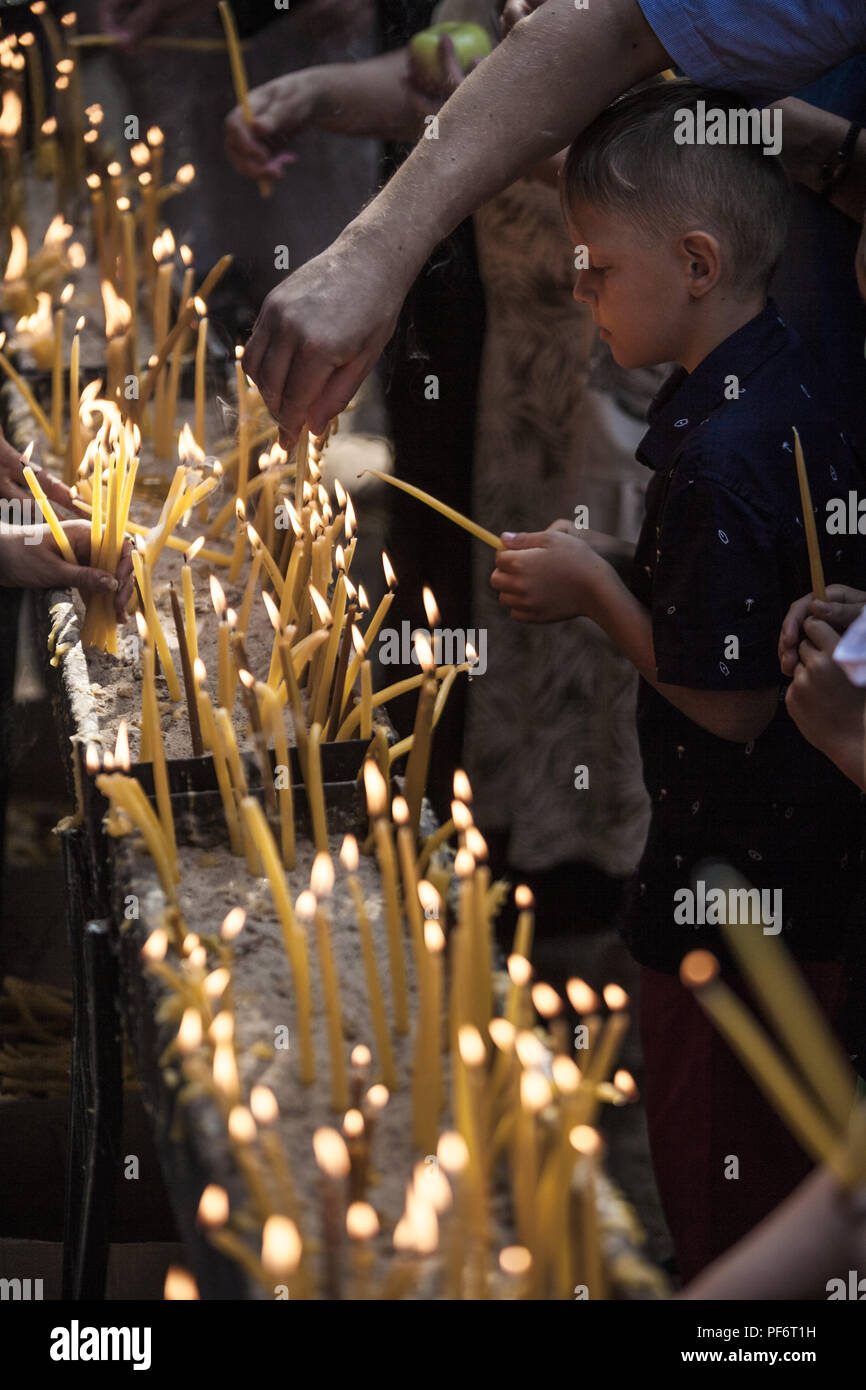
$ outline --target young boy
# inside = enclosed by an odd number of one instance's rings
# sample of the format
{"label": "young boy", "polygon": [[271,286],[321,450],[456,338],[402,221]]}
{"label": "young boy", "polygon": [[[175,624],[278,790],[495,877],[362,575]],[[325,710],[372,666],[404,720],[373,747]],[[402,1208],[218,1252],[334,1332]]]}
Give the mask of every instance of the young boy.
{"label": "young boy", "polygon": [[[637,726],[653,815],[627,925],[627,941],[641,968],[641,1023],[647,1116],[655,1172],[683,1279],[689,1279],[781,1202],[812,1166],[677,979],[682,956],[699,945],[715,951],[738,988],[719,930],[697,908],[701,862],[711,857],[732,863],[777,906],[770,930],[780,930],[831,1020],[837,1019],[844,995],[843,936],[860,884],[860,792],[805,740],[787,714],[778,662],[778,635],[789,604],[811,588],[793,448],[793,425],[802,439],[816,513],[866,482],[860,457],[844,434],[796,334],[781,321],[766,289],[785,240],[789,193],[782,165],[759,145],[679,143],[689,114],[742,105],[736,98],[677,81],[628,95],[602,114],[571,147],[561,182],[571,242],[589,258],[577,278],[575,299],[588,304],[618,363],[630,367],[669,361],[680,364],[653,404],[637,458],[652,470],[645,521],[634,558],[631,589],[617,575],[607,539],[560,521],[545,533],[505,537],[491,581],[513,616],[526,621],[553,621],[583,614],[598,623],[641,673]],[[827,580],[861,584],[866,570],[859,538],[823,536],[822,550]]]}

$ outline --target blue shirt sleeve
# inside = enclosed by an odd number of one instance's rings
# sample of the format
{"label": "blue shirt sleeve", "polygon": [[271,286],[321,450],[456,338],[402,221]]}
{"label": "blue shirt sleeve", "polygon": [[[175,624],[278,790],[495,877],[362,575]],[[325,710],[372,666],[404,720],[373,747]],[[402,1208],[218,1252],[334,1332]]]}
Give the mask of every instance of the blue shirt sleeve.
{"label": "blue shirt sleeve", "polygon": [[676,65],[692,80],[708,86],[726,88],[743,93],[761,105],[791,94],[858,53],[866,52],[866,5],[863,0],[758,0],[671,0],[637,0],[645,18]]}
{"label": "blue shirt sleeve", "polygon": [[761,689],[782,684],[777,652],[779,630],[787,607],[782,590],[776,524],[752,503],[712,476],[691,477],[680,475],[673,480],[661,519],[653,584],[652,627],[658,679],[663,682],[702,690],[740,690]]}

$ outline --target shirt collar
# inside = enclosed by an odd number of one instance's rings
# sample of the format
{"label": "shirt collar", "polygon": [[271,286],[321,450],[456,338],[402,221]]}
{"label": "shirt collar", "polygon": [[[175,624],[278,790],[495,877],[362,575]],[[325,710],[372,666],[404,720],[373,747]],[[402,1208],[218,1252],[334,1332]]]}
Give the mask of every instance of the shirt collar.
{"label": "shirt collar", "polygon": [[788,330],[771,298],[764,309],[710,352],[690,374],[679,365],[666,380],[650,406],[647,417],[649,428],[635,452],[638,461],[653,469],[664,468],[688,435],[725,401],[725,389],[730,376],[736,376],[740,393],[744,393],[743,384],[754,371],[785,346]]}

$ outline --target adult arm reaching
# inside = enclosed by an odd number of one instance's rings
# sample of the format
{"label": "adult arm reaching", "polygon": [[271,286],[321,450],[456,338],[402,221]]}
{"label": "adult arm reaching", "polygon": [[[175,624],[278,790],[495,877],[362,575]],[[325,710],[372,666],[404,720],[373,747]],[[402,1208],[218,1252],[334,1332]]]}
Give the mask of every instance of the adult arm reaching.
{"label": "adult arm reaching", "polygon": [[243,362],[281,426],[284,445],[294,442],[306,420],[316,432],[351,399],[392,334],[403,299],[433,248],[467,215],[530,168],[563,148],[603,107],[628,88],[671,62],[634,0],[594,0],[590,8],[576,11],[572,0],[548,0],[540,9],[516,25],[503,43],[461,85],[439,113],[438,139],[423,139],[379,195],[348,226],[332,246],[298,270],[266,297]]}

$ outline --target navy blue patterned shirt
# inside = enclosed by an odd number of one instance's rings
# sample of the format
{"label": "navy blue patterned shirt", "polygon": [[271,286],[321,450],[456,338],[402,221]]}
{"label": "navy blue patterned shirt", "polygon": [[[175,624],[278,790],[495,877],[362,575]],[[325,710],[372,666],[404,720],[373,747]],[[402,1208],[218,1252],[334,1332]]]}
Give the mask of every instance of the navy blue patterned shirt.
{"label": "navy blue patterned shirt", "polygon": [[779,628],[791,602],[812,589],[791,431],[795,424],[802,440],[827,583],[842,582],[866,589],[866,539],[827,533],[828,502],[866,494],[865,456],[825,405],[818,375],[796,332],[784,324],[771,300],[763,311],[712,351],[691,374],[678,367],[654,401],[637,457],[655,472],[647,492],[647,513],[635,554],[632,590],[651,614],[658,679],[665,683],[712,692],[779,688],[779,708],[764,734],[746,745],[719,738],[692,722],[643,680],[638,700],[638,732],[653,816],[627,928],[630,947],[642,963],[672,972],[686,951],[699,945],[720,950],[718,927],[674,923],[674,893],[690,884],[694,867],[709,856],[728,859],[759,888],[782,889],[784,936],[801,959],[835,959],[860,878],[860,791],[806,741],[787,714],[778,657]]}

